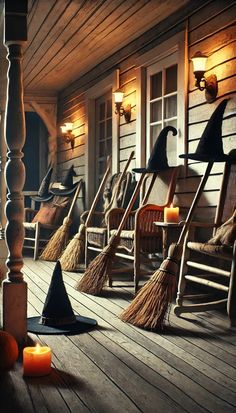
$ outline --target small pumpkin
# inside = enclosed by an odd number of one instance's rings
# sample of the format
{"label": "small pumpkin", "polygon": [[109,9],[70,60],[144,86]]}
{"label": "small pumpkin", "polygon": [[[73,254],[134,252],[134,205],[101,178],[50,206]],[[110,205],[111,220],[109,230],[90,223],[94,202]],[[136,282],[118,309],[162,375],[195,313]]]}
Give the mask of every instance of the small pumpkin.
{"label": "small pumpkin", "polygon": [[0,331],[0,371],[7,370],[8,370],[13,366],[16,361],[18,357],[19,350],[18,349],[18,345],[15,339],[12,335],[7,332],[3,331]]}

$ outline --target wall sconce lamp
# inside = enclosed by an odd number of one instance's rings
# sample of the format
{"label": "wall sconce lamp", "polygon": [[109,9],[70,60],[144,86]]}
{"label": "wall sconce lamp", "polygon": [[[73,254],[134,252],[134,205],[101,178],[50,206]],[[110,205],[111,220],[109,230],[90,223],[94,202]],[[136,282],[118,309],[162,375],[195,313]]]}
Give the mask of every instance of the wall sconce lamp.
{"label": "wall sconce lamp", "polygon": [[118,90],[113,93],[114,97],[115,107],[116,108],[115,111],[116,114],[119,114],[119,116],[124,116],[126,123],[129,123],[131,119],[131,104],[126,105],[125,109],[123,105],[122,106],[123,98],[124,93],[120,90]]}
{"label": "wall sconce lamp", "polygon": [[205,95],[207,102],[211,103],[215,100],[218,92],[218,88],[217,79],[216,75],[213,74],[207,77],[204,76],[206,70],[206,66],[207,56],[203,54],[200,52],[196,52],[192,58],[193,65],[193,69],[196,80],[195,86],[201,91],[205,90]]}
{"label": "wall sconce lamp", "polygon": [[61,126],[61,130],[64,138],[64,141],[71,144],[71,149],[74,149],[74,145],[75,137],[72,132],[73,127],[73,123],[71,122],[66,122],[65,124]]}

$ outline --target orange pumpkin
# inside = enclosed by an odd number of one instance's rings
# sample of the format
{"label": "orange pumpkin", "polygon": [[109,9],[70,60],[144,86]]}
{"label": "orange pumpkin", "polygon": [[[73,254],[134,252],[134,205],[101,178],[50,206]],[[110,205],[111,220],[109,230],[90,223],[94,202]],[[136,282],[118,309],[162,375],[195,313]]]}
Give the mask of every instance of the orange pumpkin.
{"label": "orange pumpkin", "polygon": [[0,331],[0,371],[7,370],[8,370],[13,366],[16,361],[17,360],[19,351],[18,350],[18,345],[14,337],[10,334],[4,331]]}

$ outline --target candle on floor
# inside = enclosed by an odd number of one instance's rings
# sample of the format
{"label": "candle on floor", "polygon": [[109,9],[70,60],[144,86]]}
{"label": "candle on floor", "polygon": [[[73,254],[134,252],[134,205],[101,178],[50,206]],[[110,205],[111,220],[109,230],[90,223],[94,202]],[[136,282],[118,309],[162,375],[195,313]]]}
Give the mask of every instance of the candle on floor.
{"label": "candle on floor", "polygon": [[164,210],[164,222],[170,223],[174,223],[179,222],[179,207],[173,207],[173,205],[169,206],[171,207],[165,207]]}
{"label": "candle on floor", "polygon": [[42,376],[50,374],[51,370],[51,350],[49,347],[37,345],[34,347],[25,347],[23,350],[23,374],[26,376]]}

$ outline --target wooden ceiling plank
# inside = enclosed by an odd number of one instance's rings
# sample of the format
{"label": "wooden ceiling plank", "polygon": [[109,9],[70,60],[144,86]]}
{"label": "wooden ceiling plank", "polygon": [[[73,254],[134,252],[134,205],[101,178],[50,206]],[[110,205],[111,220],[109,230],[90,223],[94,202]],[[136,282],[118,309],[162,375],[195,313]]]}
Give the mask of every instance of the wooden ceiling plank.
{"label": "wooden ceiling plank", "polygon": [[[75,67],[80,77],[82,75],[94,66],[94,60],[98,65],[105,58],[109,56],[111,50],[115,51],[123,46],[127,44],[127,38],[135,38],[145,30],[147,30],[148,19],[145,20],[145,25],[139,26],[139,30],[132,34],[132,29],[134,32],[135,21],[140,21],[143,15],[149,15],[153,16],[156,10],[156,20],[165,18],[171,11],[173,12],[173,3],[168,2],[168,7],[166,10],[166,3],[158,8],[154,3],[145,4],[146,10],[137,10],[138,16],[135,12],[132,16],[129,16],[129,25],[128,23],[129,37],[126,32],[124,36],[124,31],[127,26],[127,19],[122,23],[118,20],[120,24],[116,24],[117,28],[116,29],[110,25],[111,30],[109,29],[111,37],[99,42],[99,37],[96,32],[97,46],[92,49],[87,46],[83,45],[82,54],[80,51],[80,63]],[[63,65],[59,64],[56,69],[59,76],[63,78],[67,78],[67,84],[70,84],[75,76],[71,70],[69,75],[68,72],[67,65],[70,64],[73,68],[77,58],[77,53],[71,53],[68,60],[63,60]],[[49,76],[47,80],[44,76],[47,87],[56,87],[47,82],[53,77]],[[175,4],[177,8],[181,7],[187,0],[183,0],[182,3]],[[154,18],[152,16],[150,23],[151,26]],[[117,39],[121,39],[119,43],[117,43]],[[43,72],[40,77],[43,78]],[[85,40],[89,41],[90,37]],[[105,31],[102,31],[102,36]]]}
{"label": "wooden ceiling plank", "polygon": [[[56,62],[61,60],[63,57],[64,50],[68,43],[73,42],[77,42],[78,33],[85,25],[87,28],[88,21],[90,17],[96,15],[96,11],[100,10],[106,0],[102,0],[94,2],[94,0],[87,0],[84,7],[79,10],[79,14],[76,15],[69,23],[53,45],[44,55],[40,61],[31,71],[30,75],[25,82],[26,86],[36,74],[41,72],[46,66],[52,62],[52,67],[55,68]],[[27,70],[27,68],[24,69]]]}
{"label": "wooden ceiling plank", "polygon": [[46,37],[41,41],[44,41],[44,44],[40,43],[40,46],[35,40],[35,44],[32,45],[32,49],[34,52],[29,62],[29,58],[25,63],[24,77],[27,78],[27,75],[36,67],[41,64],[42,60],[47,57],[47,54],[53,45],[59,38],[64,31],[68,24],[77,14],[79,10],[78,8],[78,4],[74,2],[70,2],[67,6],[63,13],[58,18],[57,22],[55,22],[53,26],[46,35]]}
{"label": "wooden ceiling plank", "polygon": [[28,50],[30,49],[31,44],[36,36],[39,29],[42,25],[44,21],[47,17],[50,12],[51,8],[53,7],[57,0],[37,0],[35,3],[35,7],[33,7],[30,14],[28,18],[28,39],[27,46],[24,53],[26,55]]}
{"label": "wooden ceiling plank", "polygon": [[35,36],[28,49],[26,55],[24,62],[26,67],[31,62],[32,58],[39,50],[43,50],[45,48],[42,46],[48,47],[48,37],[60,18],[65,12],[67,8],[70,3],[70,0],[57,0],[57,1],[52,8],[45,19],[35,35]]}
{"label": "wooden ceiling plank", "polygon": [[[153,14],[164,16],[158,12],[160,7],[156,6],[160,3],[152,1],[147,3],[147,0],[142,1],[126,2],[128,9],[125,9],[124,4],[122,7],[119,16],[116,14],[105,19],[105,23],[108,31],[110,31],[111,38],[105,39],[107,52],[109,55],[111,49],[115,51],[122,46],[117,41],[117,39],[124,39],[122,45],[127,44],[127,35],[123,36],[122,18],[126,22],[125,29],[129,27],[134,31],[135,29],[135,21],[138,19],[133,18],[133,24],[131,26],[127,21],[131,15],[135,16],[135,12],[139,11],[139,23],[142,27],[141,32],[148,29],[142,25],[142,13],[140,10],[141,5],[143,6],[148,5],[148,9],[147,12],[153,16]],[[76,37],[75,49],[74,49],[72,54],[70,43],[70,51],[66,59],[60,56],[60,63],[56,65],[57,76],[60,74],[61,79],[69,76],[68,69],[68,64],[70,68],[70,74],[71,76],[67,83],[71,82],[78,72],[81,72],[78,67],[77,48],[81,47]],[[92,43],[91,38],[95,38],[92,30],[88,36],[83,32],[84,37],[84,42],[81,49],[85,55],[80,61],[81,65],[82,60],[88,57],[90,64],[89,68],[91,68],[98,56],[92,56],[88,47],[85,46]],[[55,68],[55,62],[51,60],[46,68],[46,72],[40,68],[40,76],[36,79],[40,84],[40,80],[47,76]],[[74,54],[77,65],[74,69],[74,74],[73,71],[73,67],[71,64],[74,58]],[[99,24],[99,30],[102,34],[106,32]],[[119,32],[115,36],[113,30],[115,26]],[[168,2],[170,8],[170,2],[173,6],[173,0]],[[113,20],[113,24],[110,24],[109,18]],[[96,29],[96,39],[98,36],[98,29]],[[66,44],[63,50],[65,51],[67,45]],[[87,32],[89,29],[89,24],[86,30]],[[176,7],[180,7],[179,3]],[[109,11],[107,7],[105,11]],[[50,72],[49,71],[50,65],[51,67]],[[104,59],[104,56],[100,57]],[[166,2],[164,6],[165,8]]]}

